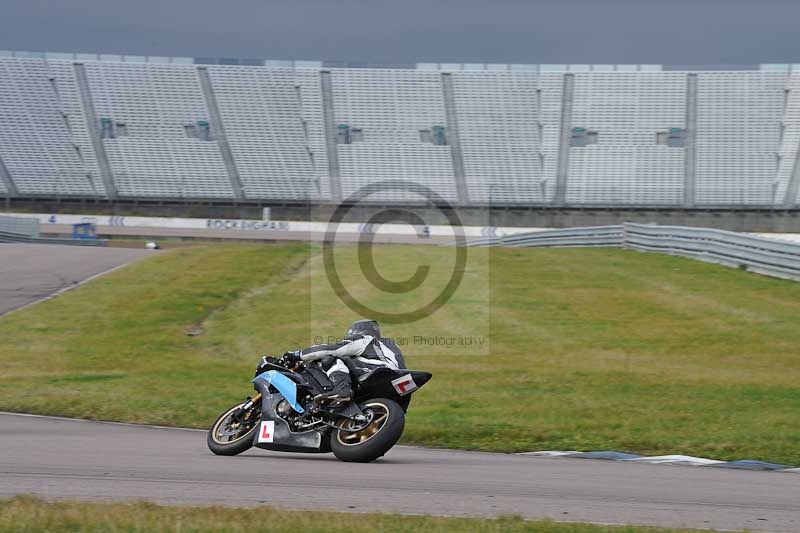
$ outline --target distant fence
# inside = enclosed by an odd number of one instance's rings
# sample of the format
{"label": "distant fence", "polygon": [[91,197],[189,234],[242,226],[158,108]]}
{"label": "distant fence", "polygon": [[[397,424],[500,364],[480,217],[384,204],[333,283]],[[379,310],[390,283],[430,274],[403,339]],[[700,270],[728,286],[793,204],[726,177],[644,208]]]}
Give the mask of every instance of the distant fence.
{"label": "distant fence", "polygon": [[25,217],[20,217],[0,216],[0,232],[25,236],[33,238],[38,238],[40,234],[39,225],[39,220]]}
{"label": "distant fence", "polygon": [[26,217],[18,217],[0,216],[0,243],[27,243],[50,244],[61,244],[91,246],[104,246],[107,244],[102,240],[89,240],[54,238],[40,238],[40,222],[38,219]]}
{"label": "distant fence", "polygon": [[47,244],[77,245],[82,246],[107,246],[106,241],[98,239],[96,240],[89,240],[58,238],[50,238],[32,237],[20,234],[0,231],[0,243],[24,243]]}
{"label": "distant fence", "polygon": [[800,281],[800,244],[746,235],[717,229],[627,223],[622,225],[547,230],[488,239],[468,241],[468,246],[547,247],[618,247],[646,251],[665,253],[738,268],[771,276]]}
{"label": "distant fence", "polygon": [[497,246],[518,247],[541,246],[576,247],[588,247],[592,246],[605,247],[621,247],[624,243],[624,227],[620,225],[613,225],[609,226],[602,226],[546,230],[508,235],[500,237],[469,241],[468,246]]}

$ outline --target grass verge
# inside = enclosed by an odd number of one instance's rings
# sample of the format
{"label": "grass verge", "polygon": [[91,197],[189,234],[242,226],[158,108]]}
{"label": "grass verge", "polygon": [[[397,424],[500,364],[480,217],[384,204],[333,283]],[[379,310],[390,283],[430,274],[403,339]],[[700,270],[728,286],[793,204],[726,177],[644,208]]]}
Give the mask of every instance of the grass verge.
{"label": "grass verge", "polygon": [[[434,372],[434,379],[416,394],[404,437],[404,443],[495,451],[522,451],[548,449],[615,449],[647,454],[680,453],[730,460],[748,458],[800,465],[800,388],[800,284],[678,258],[611,249],[488,249],[472,252],[463,283],[451,301],[431,317],[413,324],[385,325],[386,335],[410,341],[403,348],[410,366]],[[248,381],[258,356],[312,344],[314,335],[341,334],[356,315],[331,292],[317,248],[303,245],[217,245],[170,250],[99,279],[55,299],[0,319],[0,409],[57,415],[206,428],[220,411],[250,392]],[[443,267],[431,279],[449,275],[452,248],[377,246],[374,253],[379,272],[391,280],[407,279],[419,263]],[[354,247],[344,247],[337,261],[341,278],[356,297],[372,304],[404,308],[436,291],[425,286],[409,295],[386,295],[363,282]],[[412,341],[417,336],[486,336],[489,346],[427,346]]]}
{"label": "grass verge", "polygon": [[29,497],[16,497],[8,500],[0,500],[0,531],[7,532],[144,532],[236,532],[267,531],[279,533],[316,532],[371,533],[375,531],[392,532],[470,532],[475,531],[496,532],[579,533],[629,533],[638,532],[661,533],[687,531],[626,526],[620,527],[546,521],[526,521],[518,517],[503,517],[495,519],[461,518],[447,518],[385,514],[354,514],[326,512],[293,511],[262,507],[256,511],[215,507],[161,506],[144,502],[117,504],[103,504],[70,502],[48,503]]}

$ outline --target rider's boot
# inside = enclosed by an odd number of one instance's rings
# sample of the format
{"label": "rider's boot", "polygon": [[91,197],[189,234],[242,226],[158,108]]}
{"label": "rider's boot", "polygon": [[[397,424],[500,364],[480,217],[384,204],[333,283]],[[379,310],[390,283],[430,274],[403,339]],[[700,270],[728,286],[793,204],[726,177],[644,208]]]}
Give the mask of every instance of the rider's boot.
{"label": "rider's boot", "polygon": [[333,372],[328,376],[333,385],[332,390],[315,396],[314,401],[319,405],[323,404],[336,405],[348,402],[352,399],[353,394],[350,376],[347,372],[338,372]]}

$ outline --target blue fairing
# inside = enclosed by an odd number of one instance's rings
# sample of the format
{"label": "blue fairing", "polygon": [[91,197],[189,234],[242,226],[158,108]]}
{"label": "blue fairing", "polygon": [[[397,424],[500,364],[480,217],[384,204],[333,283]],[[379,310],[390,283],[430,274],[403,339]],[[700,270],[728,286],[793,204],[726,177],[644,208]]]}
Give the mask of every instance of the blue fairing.
{"label": "blue fairing", "polygon": [[270,384],[278,390],[296,412],[301,414],[305,411],[297,402],[297,387],[294,381],[287,377],[283,374],[275,370],[269,370],[255,377],[252,381],[263,380]]}

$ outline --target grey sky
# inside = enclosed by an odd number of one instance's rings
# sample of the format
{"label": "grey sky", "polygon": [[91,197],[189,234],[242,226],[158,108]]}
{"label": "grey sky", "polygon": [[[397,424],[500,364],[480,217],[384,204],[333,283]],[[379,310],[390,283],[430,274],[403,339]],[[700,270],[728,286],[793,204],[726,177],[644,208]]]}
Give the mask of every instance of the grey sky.
{"label": "grey sky", "polygon": [[341,60],[386,64],[407,64],[422,61],[530,63],[657,63],[690,65],[745,64],[800,61],[800,0],[290,0],[0,0],[0,49],[13,50],[95,52],[187,56]]}

